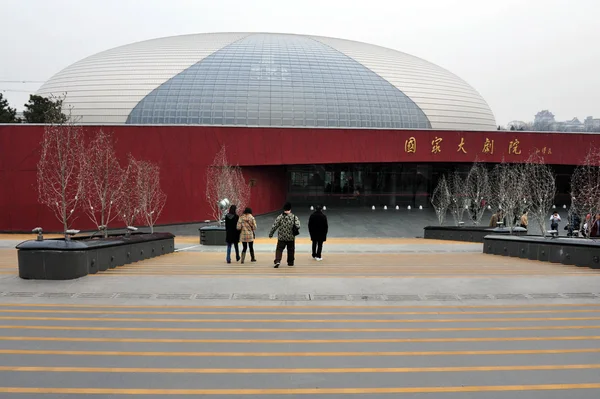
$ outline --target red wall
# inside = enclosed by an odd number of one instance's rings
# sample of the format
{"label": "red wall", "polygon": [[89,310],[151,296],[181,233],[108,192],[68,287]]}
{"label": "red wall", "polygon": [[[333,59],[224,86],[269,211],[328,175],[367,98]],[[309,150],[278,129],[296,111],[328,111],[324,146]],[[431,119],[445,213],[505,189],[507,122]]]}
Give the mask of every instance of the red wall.
{"label": "red wall", "polygon": [[[257,215],[279,209],[285,200],[287,184],[283,165],[376,162],[472,162],[476,159],[486,162],[500,162],[504,159],[513,162],[523,162],[535,148],[546,153],[546,162],[550,164],[579,164],[592,144],[599,146],[598,135],[569,133],[540,133],[504,131],[483,132],[389,130],[259,128],[208,127],[197,126],[104,126],[103,129],[115,132],[118,157],[125,160],[128,153],[140,159],[150,160],[160,165],[162,186],[167,195],[167,204],[159,220],[160,225],[204,220],[209,218],[208,205],[205,200],[205,171],[222,145],[226,145],[230,163],[242,165],[246,179],[254,179],[256,184],[252,189],[251,207]],[[36,190],[36,165],[39,159],[39,145],[43,131],[43,125],[0,125],[0,231],[30,231],[33,227],[41,226],[47,231],[59,229],[59,224],[49,210],[37,203]],[[82,214],[75,224],[76,228],[87,229],[94,227]],[[416,153],[405,152],[405,143],[411,136],[416,139]],[[486,138],[494,141],[494,154],[482,152]],[[518,139],[520,154],[508,153],[509,142]],[[442,138],[439,153],[432,152],[432,141],[437,137]],[[85,126],[86,133],[93,134],[100,126]],[[457,149],[463,138],[465,153]]]}

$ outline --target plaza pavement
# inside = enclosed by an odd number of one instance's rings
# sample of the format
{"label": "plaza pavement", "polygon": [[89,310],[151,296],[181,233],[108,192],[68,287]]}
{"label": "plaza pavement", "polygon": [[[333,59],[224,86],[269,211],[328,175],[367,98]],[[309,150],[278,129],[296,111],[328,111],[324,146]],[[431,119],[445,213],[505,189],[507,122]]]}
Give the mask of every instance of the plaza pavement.
{"label": "plaza pavement", "polygon": [[299,238],[295,267],[271,268],[275,240],[259,237],[256,244],[258,263],[224,263],[224,247],[199,247],[196,234],[176,238],[177,252],[71,281],[27,281],[17,278],[17,259],[14,244],[29,236],[0,236],[0,398],[114,398],[183,396],[209,398],[300,398],[526,399],[600,398],[600,273],[596,270],[481,254],[481,245],[411,238],[333,237],[327,241],[322,263],[311,259],[307,237]]}

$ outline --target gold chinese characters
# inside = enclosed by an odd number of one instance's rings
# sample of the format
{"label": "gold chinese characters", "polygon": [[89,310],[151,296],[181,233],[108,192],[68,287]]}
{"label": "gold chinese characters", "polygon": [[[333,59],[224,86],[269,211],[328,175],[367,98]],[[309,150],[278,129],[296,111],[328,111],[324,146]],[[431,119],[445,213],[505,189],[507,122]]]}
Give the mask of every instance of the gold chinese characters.
{"label": "gold chinese characters", "polygon": [[416,153],[417,143],[415,137],[411,137],[405,141],[405,152],[408,153]]}
{"label": "gold chinese characters", "polygon": [[482,152],[488,154],[493,154],[494,150],[494,140],[490,140],[489,138],[486,138],[483,147]]}
{"label": "gold chinese characters", "polygon": [[436,153],[441,153],[441,143],[443,140],[442,138],[436,137],[435,138],[431,143],[432,144],[432,148],[431,152],[435,154]]}
{"label": "gold chinese characters", "polygon": [[515,138],[514,140],[510,141],[508,149],[508,154],[513,154],[517,155],[521,154],[521,149],[520,151],[519,144],[520,144],[519,140]]}
{"label": "gold chinese characters", "polygon": [[461,151],[466,154],[467,152],[464,147],[465,143],[464,138],[461,137],[461,140],[458,146],[457,152],[459,152]]}

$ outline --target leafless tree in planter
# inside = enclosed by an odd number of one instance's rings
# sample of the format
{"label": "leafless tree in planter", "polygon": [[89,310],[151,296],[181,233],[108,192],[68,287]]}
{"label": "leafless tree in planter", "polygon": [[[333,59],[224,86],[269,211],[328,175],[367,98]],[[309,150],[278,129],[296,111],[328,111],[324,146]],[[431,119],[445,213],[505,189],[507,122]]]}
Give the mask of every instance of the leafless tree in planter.
{"label": "leafless tree in planter", "polygon": [[139,220],[144,224],[150,227],[151,233],[155,232],[153,228],[161,213],[165,205],[167,196],[162,190],[160,186],[160,170],[159,166],[151,162],[145,161],[137,161],[137,178],[136,191],[138,194],[138,211]]}
{"label": "leafless tree in planter", "polygon": [[213,219],[219,221],[222,216],[218,203],[222,199],[227,198],[231,204],[235,204],[239,212],[243,212],[250,200],[250,188],[245,180],[240,167],[230,165],[227,159],[225,146],[222,146],[215,156],[213,163],[207,168],[207,179],[206,198],[211,209]]}
{"label": "leafless tree in planter", "polygon": [[[571,188],[572,206],[579,216],[583,224],[587,214],[591,214],[593,222],[595,213],[600,212],[600,149],[596,148],[591,148],[586,155],[583,164],[576,168],[571,178]],[[590,225],[588,225],[586,235],[589,236]]]}
{"label": "leafless tree in planter", "polygon": [[454,173],[450,174],[447,180],[451,198],[450,205],[450,210],[456,225],[459,225],[463,221],[464,213],[470,208],[470,198],[468,194],[466,182],[459,173],[455,171]]}
{"label": "leafless tree in planter", "polygon": [[107,226],[118,216],[117,207],[123,195],[123,185],[125,181],[125,174],[116,157],[112,134],[99,130],[91,140],[86,149],[82,169],[85,192],[85,210],[90,219],[94,222],[99,230],[103,230],[104,238],[108,235]]}
{"label": "leafless tree in planter", "polygon": [[64,123],[51,124],[45,127],[41,143],[41,156],[37,166],[37,187],[39,202],[50,207],[57,219],[61,222],[65,236],[76,216],[76,210],[83,198],[84,192],[81,172],[84,152],[83,135],[80,126],[75,125],[70,118]]}
{"label": "leafless tree in planter", "polygon": [[466,179],[466,193],[470,200],[469,214],[475,225],[479,225],[483,216],[487,206],[490,201],[491,191],[490,179],[487,167],[483,164],[479,162],[475,162],[470,169]]}
{"label": "leafless tree in planter", "polygon": [[432,194],[431,199],[431,203],[435,211],[439,221],[439,225],[443,225],[449,205],[450,207],[451,195],[446,178],[445,176],[441,176],[438,181],[438,183]]}
{"label": "leafless tree in planter", "polygon": [[124,223],[126,227],[134,226],[136,220],[140,220],[139,198],[139,194],[137,190],[137,185],[139,173],[138,162],[131,156],[129,156],[127,167],[123,170],[123,183],[121,191],[121,197],[117,204],[118,218]]}
{"label": "leafless tree in planter", "polygon": [[553,205],[556,193],[556,181],[555,176],[550,166],[546,165],[543,156],[538,153],[533,153],[522,167],[523,182],[526,182],[526,190],[523,196],[527,198],[529,219],[535,221],[539,227],[543,235],[546,236],[546,227],[547,217]]}
{"label": "leafless tree in planter", "polygon": [[526,202],[526,189],[527,185],[523,171],[523,166],[520,164],[511,164],[503,162],[494,167],[492,174],[491,184],[492,190],[492,205],[496,208],[502,210],[507,226],[511,228],[515,225],[515,218],[520,212]]}

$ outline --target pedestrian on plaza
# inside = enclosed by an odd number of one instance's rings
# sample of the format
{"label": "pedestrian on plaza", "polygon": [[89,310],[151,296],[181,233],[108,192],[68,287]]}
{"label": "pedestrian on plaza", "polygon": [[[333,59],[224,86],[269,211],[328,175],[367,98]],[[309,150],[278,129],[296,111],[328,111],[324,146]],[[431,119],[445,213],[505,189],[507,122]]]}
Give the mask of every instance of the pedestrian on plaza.
{"label": "pedestrian on plaza", "polygon": [[283,209],[283,213],[277,217],[269,233],[269,238],[272,238],[275,232],[278,231],[278,238],[274,263],[274,268],[278,268],[280,266],[282,258],[283,250],[287,248],[287,262],[288,266],[294,266],[295,244],[295,236],[299,235],[300,223],[299,219],[291,212],[292,207],[290,203],[286,202]]}
{"label": "pedestrian on plaza", "polygon": [[520,227],[522,227],[526,229],[528,228],[528,211],[526,210],[525,209],[520,219]]}
{"label": "pedestrian on plaza", "polygon": [[587,214],[584,222],[581,229],[581,233],[583,237],[589,237],[590,230],[592,223],[591,218],[591,214]]}
{"label": "pedestrian on plaza", "polygon": [[238,244],[240,240],[240,232],[237,228],[239,217],[236,212],[237,208],[236,205],[231,205],[228,213],[225,217],[225,222],[226,240],[227,246],[226,261],[228,264],[231,263],[231,249],[234,245],[236,256],[236,261],[240,261],[239,246]]}
{"label": "pedestrian on plaza", "polygon": [[592,238],[596,238],[600,237],[600,213],[597,213],[595,219],[595,220],[592,225],[590,232],[590,237]]}
{"label": "pedestrian on plaza", "polygon": [[312,258],[318,261],[322,261],[322,252],[323,244],[326,240],[327,232],[328,234],[328,221],[326,215],[322,211],[322,206],[318,205],[314,213],[310,216],[308,224],[308,228],[312,243]]}
{"label": "pedestrian on plaza", "polygon": [[241,231],[240,237],[243,247],[241,257],[241,263],[244,264],[246,254],[248,247],[250,251],[251,262],[256,262],[254,251],[253,244],[255,237],[255,233],[257,226],[255,218],[253,217],[251,208],[247,207],[244,211],[243,215],[239,219],[237,225],[237,229]]}
{"label": "pedestrian on plaza", "polygon": [[550,218],[550,226],[551,230],[558,230],[558,224],[561,220],[561,218],[557,211],[554,211]]}
{"label": "pedestrian on plaza", "polygon": [[498,226],[498,222],[502,221],[502,212],[500,209],[495,213],[493,214],[490,220],[489,227],[497,228]]}

